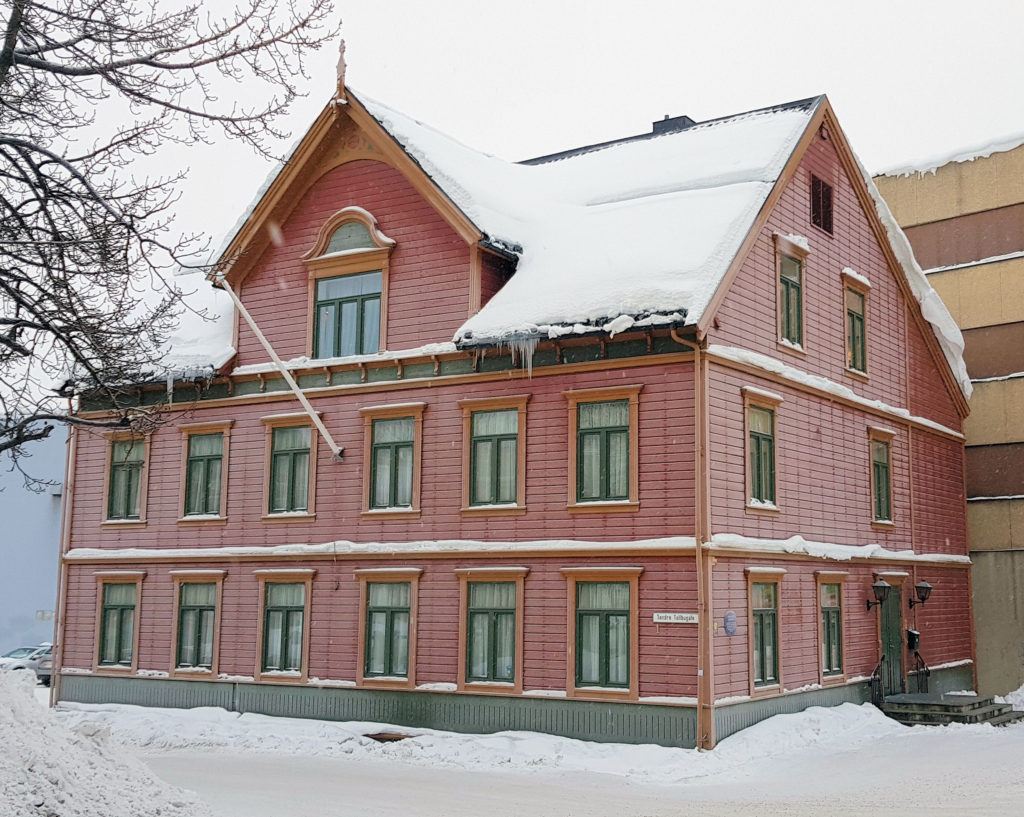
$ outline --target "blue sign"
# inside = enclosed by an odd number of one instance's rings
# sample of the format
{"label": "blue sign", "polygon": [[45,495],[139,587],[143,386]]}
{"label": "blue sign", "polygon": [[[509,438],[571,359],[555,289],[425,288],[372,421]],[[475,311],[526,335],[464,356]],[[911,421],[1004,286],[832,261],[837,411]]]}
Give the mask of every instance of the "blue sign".
{"label": "blue sign", "polygon": [[737,632],[737,618],[734,611],[728,611],[724,617],[723,624],[726,635],[731,636]]}

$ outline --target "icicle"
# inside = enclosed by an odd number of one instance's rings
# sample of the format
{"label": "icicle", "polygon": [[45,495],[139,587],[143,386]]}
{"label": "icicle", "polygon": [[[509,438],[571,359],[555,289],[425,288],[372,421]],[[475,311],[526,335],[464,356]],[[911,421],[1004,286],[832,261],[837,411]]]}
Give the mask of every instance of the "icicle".
{"label": "icicle", "polygon": [[529,377],[532,377],[532,366],[534,353],[539,341],[539,336],[534,336],[523,338],[515,338],[502,342],[502,347],[507,348],[512,352],[514,364],[517,360],[524,361]]}

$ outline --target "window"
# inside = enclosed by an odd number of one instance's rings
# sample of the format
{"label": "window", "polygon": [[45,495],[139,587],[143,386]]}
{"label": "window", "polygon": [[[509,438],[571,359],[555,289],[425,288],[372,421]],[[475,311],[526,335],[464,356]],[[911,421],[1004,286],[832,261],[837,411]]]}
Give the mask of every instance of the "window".
{"label": "window", "polygon": [[847,367],[853,370],[862,372],[866,371],[865,307],[865,298],[863,294],[847,287],[845,293],[845,300],[847,320]]}
{"label": "window", "polygon": [[811,182],[811,223],[829,234],[833,234],[833,191],[831,186],[817,177],[812,175]]}
{"label": "window", "polygon": [[873,503],[873,519],[877,522],[892,522],[890,456],[890,443],[886,440],[872,439],[871,444]]}
{"label": "window", "polygon": [[137,665],[138,631],[137,614],[142,582],[146,575],[144,571],[123,570],[95,571],[94,576],[97,582],[96,611],[96,646],[94,657],[96,670],[125,671],[134,671]]}
{"label": "window", "polygon": [[802,354],[805,341],[804,332],[804,316],[803,281],[804,265],[809,252],[806,239],[796,236],[786,236],[776,233],[774,237],[776,252],[777,321],[779,347],[795,354]]}
{"label": "window", "polygon": [[769,504],[775,504],[775,461],[774,430],[775,414],[773,410],[760,406],[749,406],[748,413],[750,468],[750,499],[754,502]]}
{"label": "window", "polygon": [[822,671],[824,675],[831,675],[842,674],[843,669],[842,658],[841,584],[837,583],[819,583],[819,591],[822,627]]}
{"label": "window", "polygon": [[408,582],[378,583],[372,581],[367,586],[365,677],[378,676],[407,677],[409,665],[410,614],[411,587]]}
{"label": "window", "polygon": [[356,575],[360,582],[360,604],[363,617],[359,642],[358,657],[361,671],[360,684],[406,688],[412,688],[415,683],[416,604],[419,568],[389,568],[357,569]]}
{"label": "window", "polygon": [[775,685],[779,683],[778,668],[778,637],[777,620],[778,598],[778,584],[774,582],[754,582],[751,586],[752,628],[753,633],[752,642],[753,682],[755,687]]}
{"label": "window", "polygon": [[265,417],[261,420],[268,428],[266,443],[266,472],[268,476],[268,484],[265,491],[264,520],[269,521],[302,520],[314,516],[317,441],[319,436],[313,433],[306,413],[295,413]]}
{"label": "window", "polygon": [[302,665],[306,595],[306,585],[302,583],[265,582],[262,671],[300,672]]}
{"label": "window", "polygon": [[621,388],[576,390],[564,393],[569,402],[570,452],[570,484],[569,509],[575,511],[593,509],[602,511],[621,510],[634,510],[638,509],[638,396],[642,386],[626,386]]}
{"label": "window", "polygon": [[782,255],[779,262],[781,297],[781,338],[795,346],[801,346],[803,342],[802,311],[802,263],[799,259],[786,255]]}
{"label": "window", "polygon": [[366,485],[364,511],[375,514],[394,514],[406,516],[419,513],[420,473],[423,403],[365,408],[361,410],[364,417]]}
{"label": "window", "polygon": [[111,440],[108,482],[108,520],[121,521],[141,520],[146,442],[140,438],[116,438]]}
{"label": "window", "polygon": [[137,588],[134,583],[105,583],[102,587],[102,604],[100,650],[99,665],[110,665],[131,666],[133,661],[134,647],[134,630]]}
{"label": "window", "polygon": [[385,306],[387,301],[389,256],[395,242],[380,232],[372,215],[359,207],[348,207],[331,216],[323,225],[313,247],[302,259],[308,264],[310,278],[309,311],[309,344],[313,357],[320,358],[374,353],[383,348],[387,332]]}
{"label": "window", "polygon": [[472,514],[501,513],[521,513],[525,511],[525,479],[526,475],[525,450],[526,406],[530,396],[508,397],[459,400],[463,412],[465,445],[463,461],[464,475],[462,512]]}
{"label": "window", "polygon": [[577,594],[576,661],[576,685],[580,686],[627,687],[629,679],[629,584],[625,582],[581,582],[576,585]]}
{"label": "window", "polygon": [[260,607],[258,623],[259,643],[256,661],[256,674],[267,676],[272,680],[303,680],[308,676],[309,613],[315,569],[293,568],[289,569],[256,569],[253,574],[259,583]]}
{"label": "window", "polygon": [[518,662],[523,648],[523,633],[522,620],[524,579],[529,569],[518,567],[495,567],[491,568],[462,568],[455,571],[460,583],[461,616],[459,652],[460,670],[458,680],[458,689],[474,684],[506,684],[514,691],[522,691],[522,680]]}
{"label": "window", "polygon": [[412,496],[414,445],[414,421],[412,417],[373,420],[371,508],[411,508]]}
{"label": "window", "polygon": [[314,356],[320,358],[376,353],[379,349],[382,278],[380,270],[365,273],[319,279],[316,283],[316,341]]}
{"label": "window", "polygon": [[219,515],[221,510],[222,465],[224,437],[222,433],[190,434],[187,441],[188,449],[186,485],[185,515]]}
{"label": "window", "polygon": [[467,620],[468,634],[466,679],[470,681],[505,681],[510,682],[514,680],[516,585],[512,582],[470,582],[468,588],[468,601]]}
{"label": "window", "polygon": [[581,695],[603,697],[603,693],[611,697],[621,696],[625,691],[635,698],[637,691],[637,597],[640,568],[565,568],[561,571],[569,579],[571,640],[568,688]]}
{"label": "window", "polygon": [[213,582],[191,583],[181,582],[179,589],[177,667],[211,668],[213,663],[217,584]]}

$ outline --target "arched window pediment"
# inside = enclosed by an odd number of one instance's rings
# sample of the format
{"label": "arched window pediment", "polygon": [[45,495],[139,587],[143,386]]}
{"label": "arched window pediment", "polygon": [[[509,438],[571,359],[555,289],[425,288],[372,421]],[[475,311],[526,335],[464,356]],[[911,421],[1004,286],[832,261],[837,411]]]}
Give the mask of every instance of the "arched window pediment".
{"label": "arched window pediment", "polygon": [[373,215],[361,207],[351,206],[342,209],[327,219],[321,227],[314,245],[301,259],[309,261],[341,255],[352,255],[391,250],[396,242],[381,232]]}

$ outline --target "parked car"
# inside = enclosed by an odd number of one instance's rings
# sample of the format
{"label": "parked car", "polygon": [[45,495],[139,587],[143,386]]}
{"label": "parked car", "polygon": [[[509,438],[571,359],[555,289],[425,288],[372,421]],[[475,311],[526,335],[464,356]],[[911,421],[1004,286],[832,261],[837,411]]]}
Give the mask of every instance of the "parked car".
{"label": "parked car", "polygon": [[49,673],[49,666],[52,659],[52,644],[43,644],[36,647],[28,648],[19,648],[0,658],[0,670],[27,670],[36,671],[40,661],[46,660],[48,664],[47,673]]}
{"label": "parked car", "polygon": [[52,672],[52,647],[48,647],[45,653],[39,656],[35,669],[37,680],[45,686],[49,686],[51,682]]}

